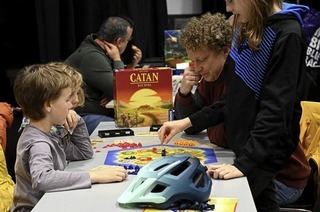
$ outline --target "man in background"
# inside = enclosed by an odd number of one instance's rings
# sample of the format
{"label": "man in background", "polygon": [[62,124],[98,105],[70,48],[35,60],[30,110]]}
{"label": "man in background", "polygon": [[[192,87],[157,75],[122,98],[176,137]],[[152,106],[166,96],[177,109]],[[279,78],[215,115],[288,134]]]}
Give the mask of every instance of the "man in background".
{"label": "man in background", "polygon": [[[77,108],[78,114],[82,116],[86,123],[90,135],[101,121],[109,121],[113,120],[114,113],[113,109],[108,109],[104,106],[113,99],[113,69],[121,69],[125,67],[125,65],[121,58],[121,54],[125,51],[129,41],[132,39],[133,23],[130,19],[118,17],[110,17],[102,23],[98,32],[88,35],[76,50],[66,60],[67,63],[75,67],[83,75],[85,96],[85,102],[83,107]],[[142,51],[137,47],[133,45],[131,47],[133,56],[131,60],[131,63],[126,65],[127,68],[131,68],[136,66],[142,58]]]}

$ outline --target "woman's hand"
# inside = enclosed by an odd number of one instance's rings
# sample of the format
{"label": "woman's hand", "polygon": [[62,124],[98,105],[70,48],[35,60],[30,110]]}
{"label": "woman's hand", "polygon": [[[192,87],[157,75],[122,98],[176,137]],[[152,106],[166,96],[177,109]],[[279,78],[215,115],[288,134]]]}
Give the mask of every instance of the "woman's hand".
{"label": "woman's hand", "polygon": [[233,165],[229,164],[222,164],[218,165],[208,165],[207,168],[208,168],[207,173],[209,176],[215,179],[230,179],[234,178],[243,177],[244,176],[242,172]]}

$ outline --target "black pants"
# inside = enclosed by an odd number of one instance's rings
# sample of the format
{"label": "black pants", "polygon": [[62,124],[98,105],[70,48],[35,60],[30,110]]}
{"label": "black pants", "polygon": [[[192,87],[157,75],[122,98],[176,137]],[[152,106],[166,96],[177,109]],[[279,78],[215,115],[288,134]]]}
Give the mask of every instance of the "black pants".
{"label": "black pants", "polygon": [[253,171],[250,175],[251,176],[247,176],[249,184],[254,200],[256,207],[258,212],[277,212],[280,210],[279,207],[276,197],[276,193],[275,186],[273,180],[276,174],[277,173],[272,173],[269,171],[264,170],[260,168],[257,168],[257,169]]}

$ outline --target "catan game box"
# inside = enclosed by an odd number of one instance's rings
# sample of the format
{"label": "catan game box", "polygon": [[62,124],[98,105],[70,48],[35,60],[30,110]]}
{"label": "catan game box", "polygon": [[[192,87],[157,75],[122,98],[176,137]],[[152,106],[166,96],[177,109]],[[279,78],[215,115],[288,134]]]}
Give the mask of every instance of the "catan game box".
{"label": "catan game box", "polygon": [[139,127],[156,125],[160,125],[169,120],[169,110],[173,108],[172,91],[172,69],[163,67],[164,68],[143,68],[125,69],[114,71],[114,104],[115,120],[117,127],[124,128]]}

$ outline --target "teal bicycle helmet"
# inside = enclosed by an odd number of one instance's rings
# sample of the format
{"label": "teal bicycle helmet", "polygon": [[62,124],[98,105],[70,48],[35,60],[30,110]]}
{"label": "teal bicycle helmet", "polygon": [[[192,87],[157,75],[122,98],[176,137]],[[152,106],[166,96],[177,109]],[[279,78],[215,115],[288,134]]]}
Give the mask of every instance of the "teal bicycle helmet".
{"label": "teal bicycle helmet", "polygon": [[159,209],[183,209],[190,208],[190,206],[202,204],[208,201],[211,190],[212,184],[211,178],[206,173],[207,168],[200,163],[199,159],[190,155],[185,154],[181,155],[165,156],[151,162],[142,168],[129,186],[120,196],[117,200],[120,206],[127,207],[140,207],[144,208],[149,207]]}

